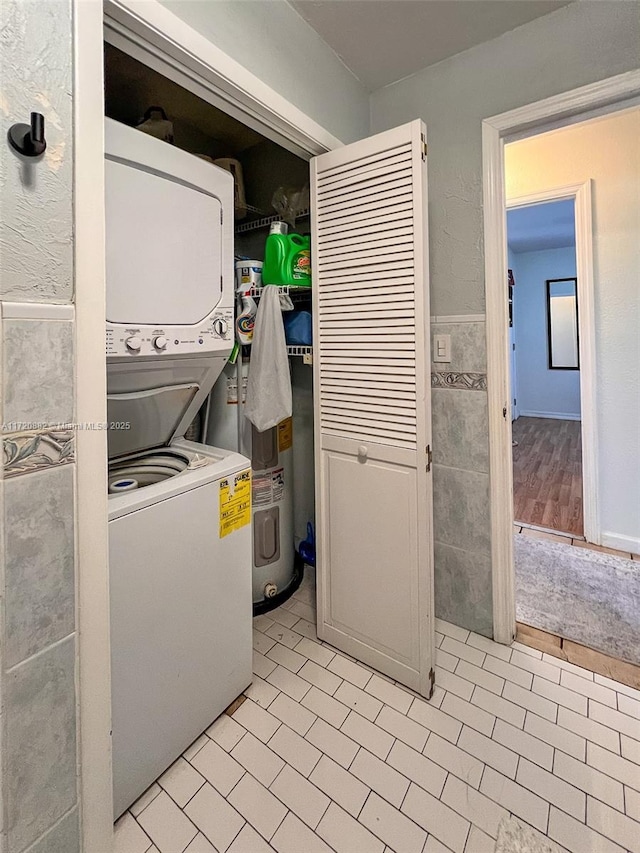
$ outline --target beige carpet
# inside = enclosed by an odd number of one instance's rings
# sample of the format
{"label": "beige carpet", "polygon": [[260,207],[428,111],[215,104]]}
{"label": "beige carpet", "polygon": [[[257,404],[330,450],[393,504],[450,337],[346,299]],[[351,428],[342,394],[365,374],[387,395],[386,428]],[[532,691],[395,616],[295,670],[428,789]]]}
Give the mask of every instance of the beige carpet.
{"label": "beige carpet", "polygon": [[516,612],[518,621],[563,637],[623,660],[640,664],[640,562],[523,535],[514,536],[516,577]]}
{"label": "beige carpet", "polygon": [[514,817],[506,817],[501,821],[498,832],[498,836],[495,848],[495,853],[564,853],[564,848],[559,847],[556,843]]}

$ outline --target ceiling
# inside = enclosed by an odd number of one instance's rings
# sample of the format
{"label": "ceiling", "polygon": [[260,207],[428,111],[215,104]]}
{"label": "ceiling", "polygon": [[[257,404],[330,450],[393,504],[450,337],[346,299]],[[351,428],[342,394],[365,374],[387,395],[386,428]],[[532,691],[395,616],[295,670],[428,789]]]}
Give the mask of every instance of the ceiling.
{"label": "ceiling", "polygon": [[369,91],[373,91],[412,74],[419,70],[498,36],[568,4],[570,0],[551,2],[547,0],[288,0],[291,4],[331,48]]}
{"label": "ceiling", "polygon": [[575,221],[573,200],[561,200],[507,210],[507,242],[510,249],[517,253],[575,246]]}

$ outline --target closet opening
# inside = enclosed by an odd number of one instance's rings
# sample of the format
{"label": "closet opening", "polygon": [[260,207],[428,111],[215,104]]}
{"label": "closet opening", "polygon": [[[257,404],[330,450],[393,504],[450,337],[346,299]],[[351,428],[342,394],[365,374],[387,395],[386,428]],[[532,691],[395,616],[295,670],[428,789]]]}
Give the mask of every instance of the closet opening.
{"label": "closet opening", "polygon": [[292,418],[264,434],[257,433],[243,413],[251,355],[251,332],[262,291],[260,277],[266,242],[273,222],[285,221],[288,234],[308,239],[310,228],[308,160],[297,155],[107,41],[104,46],[105,94],[105,116],[129,126],[138,127],[170,144],[230,171],[234,177],[234,254],[236,270],[236,316],[244,320],[238,345],[186,434],[187,439],[241,453],[252,460],[253,477],[254,577],[253,591],[254,615],[279,605],[293,593],[303,578],[303,563],[296,549],[305,541],[307,559],[313,561],[314,497],[313,391],[312,382],[311,287],[280,286],[286,329],[293,404]]}

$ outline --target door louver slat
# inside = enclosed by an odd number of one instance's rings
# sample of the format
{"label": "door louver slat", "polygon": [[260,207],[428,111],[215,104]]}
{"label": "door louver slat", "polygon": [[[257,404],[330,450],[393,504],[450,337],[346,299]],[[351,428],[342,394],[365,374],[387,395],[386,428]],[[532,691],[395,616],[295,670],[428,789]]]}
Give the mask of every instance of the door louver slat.
{"label": "door louver slat", "polygon": [[[377,399],[373,396],[351,395],[327,392],[325,396],[325,402],[328,408],[353,408],[354,404],[366,411],[378,411],[382,412],[391,410],[386,399]],[[394,402],[394,408],[401,410],[415,411],[415,402],[411,400],[398,397]]]}
{"label": "door louver slat", "polygon": [[346,263],[352,270],[355,275],[363,272],[372,273],[374,264],[391,264],[395,270],[413,261],[413,250],[400,247],[395,251],[386,248],[377,258],[375,253],[371,252],[361,258],[336,259],[326,262],[320,262],[316,270],[330,274],[335,273],[340,274]]}
{"label": "door louver slat", "polygon": [[403,315],[397,316],[389,315],[383,319],[376,317],[373,319],[366,316],[360,316],[359,314],[354,317],[348,316],[332,317],[328,318],[324,327],[325,333],[331,334],[335,332],[354,330],[368,330],[379,327],[388,327],[391,334],[400,331],[395,326],[404,326],[405,319]]}
{"label": "door louver slat", "polygon": [[336,236],[371,236],[373,226],[388,224],[391,228],[391,223],[395,223],[396,227],[412,223],[410,201],[407,200],[396,205],[386,207],[382,212],[374,210],[368,214],[356,219],[349,217],[347,222],[342,224],[336,219],[326,223],[317,230],[317,240],[319,244],[332,239]]}
{"label": "door louver slat", "polygon": [[[356,177],[372,168],[376,168],[381,164],[385,163],[400,155],[411,155],[412,151],[411,144],[407,143],[370,155],[353,160],[347,163],[323,169],[321,173],[319,172],[318,177],[322,176],[322,181],[329,181],[333,178],[344,175]],[[318,184],[320,187],[320,180]]]}
{"label": "door louver slat", "polygon": [[329,273],[325,273],[325,288],[322,295],[318,295],[320,305],[338,299],[345,301],[359,299],[363,305],[363,309],[376,302],[386,302],[390,307],[403,302],[413,301],[411,295],[407,293],[406,284],[402,275],[396,275],[397,271],[392,270],[386,278],[386,283],[376,288],[376,282],[368,274],[363,274],[352,277],[335,278]]}
{"label": "door louver slat", "polygon": [[384,387],[386,383],[372,384],[359,383],[356,387],[352,388],[349,382],[340,383],[330,379],[325,379],[326,388],[325,392],[327,400],[348,400],[352,403],[356,403],[360,400],[377,402],[376,397],[383,398],[384,405],[389,395],[387,390],[399,390],[394,401],[397,405],[415,406],[415,393],[406,388]]}
{"label": "door louver slat", "polygon": [[395,187],[404,187],[404,178],[411,173],[411,162],[405,168],[397,167],[395,172],[391,173],[384,169],[375,177],[364,178],[357,182],[346,181],[340,186],[334,186],[330,188],[322,189],[318,192],[318,208],[324,207],[328,204],[334,204],[342,199],[353,198],[353,190],[357,188],[359,197],[364,198],[378,192]]}
{"label": "door louver slat", "polygon": [[349,291],[349,296],[340,296],[340,285],[327,289],[326,293],[319,300],[319,304],[328,311],[342,305],[346,308],[350,306],[361,306],[362,313],[375,313],[379,310],[386,310],[391,315],[414,314],[414,305],[403,286],[397,286],[381,287],[379,292],[374,292],[369,283],[365,282],[348,283]]}
{"label": "door louver slat", "polygon": [[380,396],[389,397],[387,391],[397,392],[397,398],[410,399],[416,399],[415,384],[411,387],[411,382],[404,377],[400,377],[398,381],[388,382],[384,380],[368,379],[361,376],[354,376],[344,372],[325,370],[322,375],[324,386],[332,390],[341,389],[348,391],[353,391],[354,395],[371,393],[378,392]]}
{"label": "door louver slat", "polygon": [[373,279],[373,283],[385,273],[403,273],[406,269],[406,262],[394,261],[385,261],[378,264],[370,264],[366,266],[360,267],[352,273],[350,272],[338,269],[324,271],[323,276],[327,284],[331,284],[333,279],[335,283],[343,283],[347,285],[355,281],[364,281]]}
{"label": "door louver slat", "polygon": [[382,154],[378,161],[373,161],[368,164],[350,168],[346,171],[326,172],[324,176],[323,187],[341,186],[345,184],[352,186],[359,182],[381,174],[388,174],[391,167],[398,167],[411,161],[411,152],[408,148],[404,150],[399,149],[395,155]]}
{"label": "door louver slat", "polygon": [[404,200],[408,200],[406,190],[402,187],[379,193],[373,198],[354,198],[350,203],[343,200],[330,207],[317,211],[318,215],[322,213],[326,218],[327,222],[358,222],[362,213],[379,212],[386,206],[399,204]]}
{"label": "door louver slat", "polygon": [[363,258],[370,258],[385,254],[397,248],[407,251],[412,247],[412,237],[409,233],[405,238],[398,237],[364,245],[356,242],[353,246],[338,250],[334,247],[328,247],[332,252],[334,259],[343,263],[348,263],[352,260]]}
{"label": "door louver slat", "polygon": [[387,302],[391,306],[407,301],[412,301],[411,296],[407,294],[406,285],[410,283],[402,276],[388,276],[385,284],[376,288],[375,283],[371,281],[370,276],[361,276],[359,280],[353,281],[327,280],[322,294],[319,298],[320,304],[329,303],[334,299],[345,300],[367,298],[363,305],[363,310],[377,302]]}
{"label": "door louver slat", "polygon": [[324,244],[325,250],[331,250],[336,254],[345,254],[354,250],[365,250],[368,246],[396,245],[397,239],[405,237],[409,240],[413,239],[412,229],[407,224],[406,226],[388,230],[388,234],[387,238],[371,239],[370,234],[367,240],[364,235],[357,236],[347,235],[341,239],[325,239]]}
{"label": "door louver slat", "polygon": [[[358,199],[366,199],[374,195],[379,196],[385,193],[389,193],[399,188],[404,189],[406,176],[411,174],[410,167],[392,175],[387,174],[371,181],[360,182],[358,186]],[[338,205],[345,203],[350,207],[353,202],[353,187],[348,185],[335,189],[319,191],[317,204],[318,210],[333,209]]]}

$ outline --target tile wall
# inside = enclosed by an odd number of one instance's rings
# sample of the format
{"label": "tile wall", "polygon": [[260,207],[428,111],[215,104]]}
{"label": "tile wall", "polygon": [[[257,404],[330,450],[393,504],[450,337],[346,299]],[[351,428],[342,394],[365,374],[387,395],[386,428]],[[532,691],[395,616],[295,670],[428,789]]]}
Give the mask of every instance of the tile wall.
{"label": "tile wall", "polygon": [[[1,244],[0,267],[2,390],[0,396],[3,450],[0,522],[2,568],[0,594],[3,606],[0,646],[2,828],[0,846],[1,853],[80,853],[77,763],[76,672],[77,665],[74,478],[74,364],[72,198],[72,0],[53,0],[36,4],[5,0],[0,5],[0,26],[3,36],[0,76],[4,82],[0,152]],[[6,134],[12,123],[28,121],[31,110],[44,113],[47,151],[37,162],[20,160],[7,145]]]}
{"label": "tile wall", "polygon": [[487,636],[492,636],[492,601],[489,487],[489,468],[485,320],[483,314],[464,317],[432,317],[431,335],[444,334],[451,336],[451,362],[431,364],[434,479],[435,605],[436,616]]}

